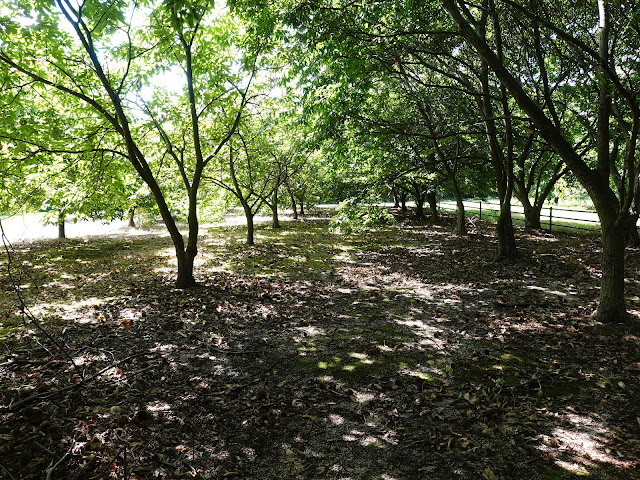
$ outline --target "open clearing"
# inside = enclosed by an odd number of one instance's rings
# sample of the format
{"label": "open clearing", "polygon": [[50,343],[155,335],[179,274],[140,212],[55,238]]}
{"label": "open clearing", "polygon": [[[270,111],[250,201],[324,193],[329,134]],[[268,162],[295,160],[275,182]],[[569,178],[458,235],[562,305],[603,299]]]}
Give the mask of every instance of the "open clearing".
{"label": "open clearing", "polygon": [[418,224],[403,218],[394,226],[345,238],[329,233],[326,219],[285,222],[279,231],[260,224],[254,248],[243,245],[244,229],[238,225],[204,229],[196,273],[201,286],[187,291],[172,289],[173,254],[166,234],[49,241],[19,245],[12,269],[32,313],[69,353],[77,368],[29,323],[24,327],[10,280],[4,274],[0,288],[0,406],[0,479],[43,479],[50,468],[52,479],[126,479],[228,478],[257,479],[507,479],[638,478],[640,447],[640,299],[638,250],[628,250],[626,288],[631,320],[627,325],[601,325],[589,318],[598,294],[600,245],[597,237],[519,233],[520,258],[507,264],[492,261],[496,246],[492,225],[477,221],[469,237],[452,236],[452,218],[439,225]]}

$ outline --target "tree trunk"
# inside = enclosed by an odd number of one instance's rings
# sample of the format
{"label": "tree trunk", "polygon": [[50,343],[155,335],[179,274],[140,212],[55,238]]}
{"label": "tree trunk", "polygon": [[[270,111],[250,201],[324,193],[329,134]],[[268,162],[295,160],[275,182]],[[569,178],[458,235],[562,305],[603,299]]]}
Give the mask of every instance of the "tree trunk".
{"label": "tree trunk", "polygon": [[194,258],[187,255],[186,251],[183,251],[182,254],[177,254],[178,266],[178,272],[175,284],[176,288],[181,289],[190,288],[196,286],[197,284],[193,275],[193,270]]}
{"label": "tree trunk", "polygon": [[613,221],[611,226],[605,227],[603,223],[602,238],[603,245],[602,260],[602,276],[599,303],[597,309],[593,315],[600,321],[607,323],[622,321],[627,318],[624,296],[624,274],[625,230],[626,226]]}
{"label": "tree trunk", "polygon": [[397,189],[394,185],[391,190],[394,202],[394,206],[395,208],[399,208],[400,206],[400,201]]}
{"label": "tree trunk", "polygon": [[626,245],[632,247],[636,247],[640,246],[640,236],[638,232],[637,224],[639,216],[639,213],[629,215],[628,224],[626,229],[625,240]]}
{"label": "tree trunk", "polygon": [[305,215],[304,206],[304,202],[302,201],[299,202],[300,210],[300,215]]}
{"label": "tree trunk", "polygon": [[540,204],[531,204],[527,199],[526,203],[521,200],[524,209],[525,223],[525,228],[530,229],[535,229],[539,230],[542,229],[540,218],[542,205]]}
{"label": "tree trunk", "polygon": [[66,238],[65,225],[65,215],[61,212],[58,217],[58,239],[64,239]]}
{"label": "tree trunk", "polygon": [[424,208],[424,204],[425,198],[424,194],[420,193],[416,193],[415,195],[416,205],[416,217],[419,219],[423,219],[427,217],[425,217]]}
{"label": "tree trunk", "polygon": [[637,225],[640,215],[640,211],[637,206],[640,202],[640,191],[637,192],[632,199],[631,204],[628,210],[628,216],[625,237],[625,242],[627,246],[634,247],[640,246],[640,237]]}
{"label": "tree trunk", "polygon": [[501,204],[500,214],[497,221],[496,230],[499,246],[496,260],[500,260],[517,255],[517,251],[511,211],[510,198],[509,198]]}
{"label": "tree trunk", "polygon": [[296,200],[291,192],[289,192],[290,198],[293,214],[293,218],[294,220],[298,219],[298,213]]}
{"label": "tree trunk", "polygon": [[437,199],[435,191],[431,191],[433,192],[428,192],[425,196],[429,204],[431,213],[431,216],[434,223],[439,221],[439,215],[437,205]]}
{"label": "tree trunk", "polygon": [[129,218],[128,227],[130,228],[134,228],[136,227],[135,220],[135,207],[132,207],[129,211]]}
{"label": "tree trunk", "polygon": [[244,209],[246,219],[247,229],[247,234],[246,241],[247,245],[254,245],[254,214],[247,204]]}
{"label": "tree trunk", "polygon": [[456,227],[456,233],[459,235],[467,235],[466,222],[466,215],[462,195],[458,186],[457,181],[453,172],[449,172],[448,176],[451,184],[454,197],[456,201],[457,208],[456,213],[457,220]]}
{"label": "tree trunk", "polygon": [[401,210],[403,212],[407,212],[407,207],[406,203],[407,199],[407,193],[404,191],[403,190],[400,194]]}
{"label": "tree trunk", "polygon": [[273,198],[271,207],[272,211],[272,228],[276,229],[280,228],[280,225],[278,213],[278,196],[277,189],[276,189],[273,194]]}

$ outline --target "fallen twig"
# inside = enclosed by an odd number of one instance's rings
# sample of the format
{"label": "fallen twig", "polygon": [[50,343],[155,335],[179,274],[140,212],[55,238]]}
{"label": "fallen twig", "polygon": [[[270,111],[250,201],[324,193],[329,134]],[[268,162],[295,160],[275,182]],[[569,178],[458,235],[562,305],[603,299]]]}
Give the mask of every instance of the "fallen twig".
{"label": "fallen twig", "polygon": [[71,453],[73,446],[73,444],[66,453],[55,464],[46,470],[46,476],[45,480],[51,480],[53,473],[58,466],[60,466]]}
{"label": "fallen twig", "polygon": [[1,464],[0,463],[0,468],[13,480],[15,480],[15,476],[14,478],[9,471]]}
{"label": "fallen twig", "polygon": [[40,393],[24,399],[11,405],[7,408],[1,408],[0,413],[16,412],[25,406],[37,400],[41,400],[49,398],[73,389],[78,388],[95,380],[113,368],[134,358],[146,355],[159,356],[159,354],[152,352],[143,352],[131,355],[121,360],[117,361],[102,369],[90,377],[86,377],[79,382],[56,390],[51,392]]}
{"label": "fallen twig", "polygon": [[20,286],[20,282],[17,282],[12,273],[12,259],[16,256],[16,252],[6,235],[1,220],[0,222],[0,233],[7,256],[7,272],[14,291],[20,303],[20,310],[23,317],[23,323],[27,324],[26,319],[28,319],[49,341],[53,343],[58,350],[60,350],[80,376],[83,379],[84,375],[69,353],[40,323],[31,312],[27,306]]}

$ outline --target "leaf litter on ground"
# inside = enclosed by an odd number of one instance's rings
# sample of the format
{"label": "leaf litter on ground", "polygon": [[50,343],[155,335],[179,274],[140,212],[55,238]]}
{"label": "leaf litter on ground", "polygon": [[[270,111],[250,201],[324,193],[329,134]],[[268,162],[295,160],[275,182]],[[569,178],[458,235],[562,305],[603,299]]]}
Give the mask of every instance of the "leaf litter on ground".
{"label": "leaf litter on ground", "polygon": [[[521,256],[509,262],[492,262],[496,242],[490,226],[479,222],[468,237],[453,236],[449,218],[441,225],[405,223],[344,238],[327,232],[327,221],[287,222],[281,231],[259,226],[256,247],[243,246],[241,228],[211,229],[204,234],[197,269],[200,287],[182,291],[171,287],[171,243],[161,235],[132,239],[113,238],[29,244],[17,249],[31,278],[21,286],[30,307],[64,346],[90,382],[64,390],[83,381],[65,358],[22,322],[8,281],[3,279],[0,308],[2,352],[1,374],[0,478],[92,478],[162,479],[185,478],[301,479],[540,478],[636,478],[640,452],[639,367],[637,252],[629,249],[627,291],[633,321],[623,325],[601,325],[590,318],[598,290],[599,244],[597,238],[518,231]],[[28,398],[35,399],[18,410],[12,407]]]}

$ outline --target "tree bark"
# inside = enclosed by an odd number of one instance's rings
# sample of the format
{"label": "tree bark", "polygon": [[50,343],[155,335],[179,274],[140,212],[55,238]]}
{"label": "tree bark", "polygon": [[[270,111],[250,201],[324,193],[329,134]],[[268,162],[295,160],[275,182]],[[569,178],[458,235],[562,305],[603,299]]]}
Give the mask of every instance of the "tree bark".
{"label": "tree bark", "polygon": [[247,229],[246,244],[252,246],[250,245],[254,245],[254,215],[248,205],[244,206],[244,210],[246,219]]}
{"label": "tree bark", "polygon": [[65,215],[61,212],[58,217],[58,221],[57,226],[58,224],[58,239],[64,239],[66,238],[65,225]]}
{"label": "tree bark", "polygon": [[497,221],[496,230],[499,246],[496,260],[502,260],[517,255],[517,250],[512,218],[511,206],[509,197],[508,201],[502,202],[501,205],[500,214]]}
{"label": "tree bark", "polygon": [[626,320],[627,316],[624,295],[624,269],[625,235],[626,225],[619,222],[613,222],[607,228],[603,223],[602,236],[603,247],[602,256],[602,276],[599,303],[597,309],[593,314],[595,318],[605,323],[611,323]]}
{"label": "tree bark", "polygon": [[523,201],[520,199],[524,209],[525,223],[525,228],[530,229],[535,229],[539,230],[542,229],[540,218],[541,214],[541,204],[531,203],[526,196]]}
{"label": "tree bark", "polygon": [[296,200],[293,194],[287,185],[287,190],[289,195],[293,214],[293,219],[296,220],[298,219],[298,213]]}
{"label": "tree bark", "polygon": [[466,221],[466,217],[465,208],[462,196],[456,179],[452,170],[448,170],[449,181],[451,184],[454,197],[456,201],[457,208],[456,213],[456,233],[459,235],[467,235]]}
{"label": "tree bark", "polygon": [[408,210],[406,203],[407,201],[407,192],[403,190],[400,193],[401,211],[403,212],[407,212]]}
{"label": "tree bark", "polygon": [[415,192],[414,195],[415,195],[416,207],[416,212],[415,214],[418,219],[422,219],[426,218],[424,211],[424,206],[425,196],[424,194],[419,192]]}
{"label": "tree bark", "polygon": [[136,227],[135,220],[135,207],[131,207],[133,208],[129,209],[129,216],[128,227],[130,228],[134,228]]}
{"label": "tree bark", "polygon": [[432,220],[435,223],[439,221],[439,215],[437,205],[437,199],[435,190],[425,194],[426,199],[429,203]]}
{"label": "tree bark", "polygon": [[276,188],[273,193],[272,203],[271,207],[272,211],[272,228],[277,229],[281,227],[280,225],[278,213],[278,189]]}
{"label": "tree bark", "polygon": [[300,215],[305,215],[304,206],[304,202],[302,201],[299,202],[300,210]]}
{"label": "tree bark", "polygon": [[639,215],[637,212],[629,215],[628,221],[628,225],[626,229],[625,240],[626,245],[632,247],[636,247],[640,246],[640,236],[638,232],[637,221],[638,223]]}

